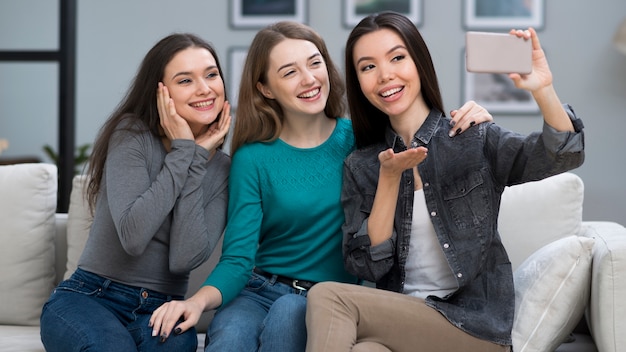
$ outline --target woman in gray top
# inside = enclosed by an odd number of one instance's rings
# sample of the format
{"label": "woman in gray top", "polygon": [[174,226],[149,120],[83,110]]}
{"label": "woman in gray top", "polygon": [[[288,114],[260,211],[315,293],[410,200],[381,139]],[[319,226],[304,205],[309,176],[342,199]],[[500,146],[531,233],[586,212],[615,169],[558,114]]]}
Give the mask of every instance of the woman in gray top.
{"label": "woman in gray top", "polygon": [[208,259],[225,227],[227,200],[227,183],[230,158],[220,150],[230,125],[230,108],[227,101],[222,72],[215,50],[205,41],[191,34],[173,34],[160,40],[146,55],[126,96],[104,125],[95,143],[88,170],[87,200],[95,214],[89,237],[75,272],[71,278],[59,284],[44,307],[41,319],[41,337],[47,351],[195,351],[197,344],[196,332],[192,329],[168,339],[153,335],[149,322],[152,311],[165,302],[183,297],[187,289],[189,273]]}

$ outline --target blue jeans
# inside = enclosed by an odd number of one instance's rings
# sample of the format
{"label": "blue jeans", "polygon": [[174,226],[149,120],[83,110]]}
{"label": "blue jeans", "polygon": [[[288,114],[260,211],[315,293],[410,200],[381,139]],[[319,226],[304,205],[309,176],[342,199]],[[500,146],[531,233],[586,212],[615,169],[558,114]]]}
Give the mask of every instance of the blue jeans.
{"label": "blue jeans", "polygon": [[253,272],[244,290],[232,301],[217,311],[208,329],[205,352],[249,352],[256,351],[271,352],[304,351],[306,347],[306,327],[305,320],[307,291],[295,289],[285,284],[277,282],[275,276],[268,279]]}
{"label": "blue jeans", "polygon": [[43,308],[41,318],[41,338],[47,352],[98,351],[147,351],[195,351],[197,347],[197,333],[193,328],[180,335],[172,334],[162,343],[160,337],[152,337],[152,330],[149,326],[149,320],[153,311],[165,302],[183,297],[169,296],[153,291],[117,283],[79,268],[69,279],[60,283]]}

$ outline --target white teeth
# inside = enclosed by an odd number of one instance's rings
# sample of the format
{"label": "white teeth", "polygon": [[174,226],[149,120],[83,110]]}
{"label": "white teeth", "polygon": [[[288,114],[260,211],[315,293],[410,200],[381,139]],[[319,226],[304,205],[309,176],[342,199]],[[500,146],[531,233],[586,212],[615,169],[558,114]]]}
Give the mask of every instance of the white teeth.
{"label": "white teeth", "polygon": [[213,101],[204,101],[206,102],[202,102],[191,104],[194,107],[201,108],[211,106],[213,103]]}
{"label": "white teeth", "polygon": [[298,96],[300,98],[310,98],[316,96],[320,91],[319,87],[318,89],[313,90]]}
{"label": "white teeth", "polygon": [[384,97],[388,97],[402,90],[402,88],[400,87],[396,88],[394,88],[387,91],[381,93],[382,96]]}

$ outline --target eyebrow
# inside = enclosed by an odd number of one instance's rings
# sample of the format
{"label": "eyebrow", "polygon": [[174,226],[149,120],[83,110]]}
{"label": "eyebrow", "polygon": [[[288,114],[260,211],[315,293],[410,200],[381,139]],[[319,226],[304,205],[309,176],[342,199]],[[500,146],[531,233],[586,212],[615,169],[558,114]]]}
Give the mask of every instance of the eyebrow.
{"label": "eyebrow", "polygon": [[[174,74],[171,78],[172,79],[174,79],[179,76],[190,75],[192,75],[192,72],[188,71],[181,71],[183,72],[178,72]],[[210,71],[214,69],[217,69],[217,65],[210,65],[212,66],[208,66],[204,71]]]}
{"label": "eyebrow", "polygon": [[[406,47],[404,45],[398,44],[386,52],[386,54],[388,54],[396,50],[401,49],[405,49],[406,51]],[[360,58],[356,61],[357,66],[360,62],[368,60],[373,60],[373,57],[365,56]]]}
{"label": "eyebrow", "polygon": [[[279,67],[276,71],[276,72],[280,72],[283,69],[287,67],[295,65],[295,62],[292,62],[285,64]],[[321,57],[321,53],[318,52],[312,55],[307,58],[307,61],[319,56]]]}

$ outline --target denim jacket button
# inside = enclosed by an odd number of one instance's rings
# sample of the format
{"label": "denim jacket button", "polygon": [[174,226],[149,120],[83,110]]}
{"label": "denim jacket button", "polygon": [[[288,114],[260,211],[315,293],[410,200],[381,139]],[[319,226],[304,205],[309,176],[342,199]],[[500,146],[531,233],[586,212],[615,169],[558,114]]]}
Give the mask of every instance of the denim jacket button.
{"label": "denim jacket button", "polygon": [[447,243],[446,242],[443,246],[444,249],[448,249],[449,248],[449,244]]}
{"label": "denim jacket button", "polygon": [[461,278],[463,275],[462,273],[457,273],[457,277]]}
{"label": "denim jacket button", "polygon": [[423,184],[424,188],[429,187],[429,183],[427,182]]}
{"label": "denim jacket button", "polygon": [[438,214],[434,211],[433,212],[432,211],[430,215],[434,217],[435,216]]}

